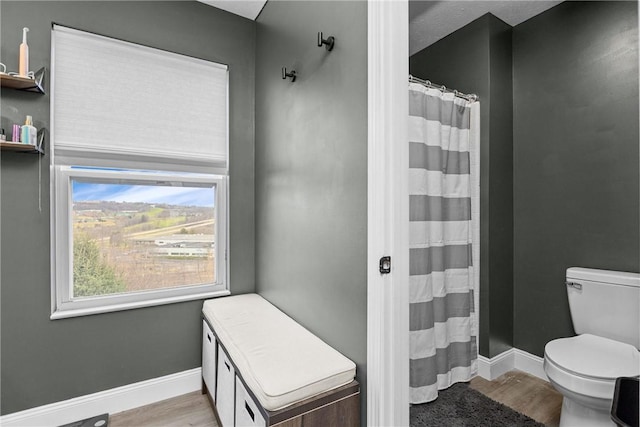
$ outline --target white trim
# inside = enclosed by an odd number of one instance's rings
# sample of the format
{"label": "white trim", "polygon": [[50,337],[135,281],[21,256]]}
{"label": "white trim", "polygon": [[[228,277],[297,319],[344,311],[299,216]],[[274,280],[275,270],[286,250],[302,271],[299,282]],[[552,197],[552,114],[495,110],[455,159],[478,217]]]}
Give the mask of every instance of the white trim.
{"label": "white trim", "polygon": [[514,369],[514,362],[513,349],[510,349],[490,359],[484,356],[480,355],[478,359],[478,374],[485,379],[492,381],[505,373]]}
{"label": "white trim", "polygon": [[[57,165],[53,166],[55,182],[52,186],[52,197],[55,201],[53,239],[56,251],[52,255],[51,271],[52,289],[51,301],[52,311],[50,318],[54,320],[64,318],[124,310],[220,296],[228,294],[228,287],[226,283],[226,259],[222,251],[227,249],[226,232],[226,197],[227,177],[223,175],[198,174],[152,171],[147,172],[123,170],[87,169]],[[192,285],[92,297],[74,298],[73,291],[72,182],[75,178],[81,181],[86,180],[97,183],[113,183],[128,182],[156,186],[158,181],[163,182],[168,181],[205,186],[215,189],[215,228],[216,242],[215,270],[217,274],[215,283]]]}
{"label": "white trim", "polygon": [[539,378],[548,382],[548,379],[543,368],[543,359],[537,356],[516,348],[512,348],[490,359],[484,356],[480,355],[478,359],[478,375],[486,379],[491,381],[512,370],[519,370]]}
{"label": "white trim", "polygon": [[520,349],[514,348],[514,365],[515,369],[522,371],[537,377],[544,380],[548,382],[548,379],[544,371],[543,365],[544,359],[538,356],[529,353]]}
{"label": "white trim", "polygon": [[201,367],[165,376],[123,386],[38,407],[6,415],[0,417],[0,424],[4,427],[57,426],[74,422],[105,413],[113,414],[153,403],[195,391],[200,390],[201,386]]}
{"label": "white trim", "polygon": [[213,166],[225,171],[227,165],[227,158],[219,155],[201,155],[197,157],[190,155],[174,151],[157,149],[153,150],[135,147],[131,148],[127,147],[123,148],[97,147],[86,146],[78,143],[68,143],[58,140],[55,146],[55,152],[58,159],[73,158],[81,158],[92,159],[97,162],[95,159],[109,159],[112,165],[115,158],[119,165],[121,161],[126,161],[135,158],[137,162],[143,161],[156,165],[154,169],[158,168],[157,164],[168,164],[172,165],[176,168],[188,172],[193,172],[193,167],[199,167],[210,171]]}
{"label": "white trim", "polygon": [[50,316],[50,320],[53,320],[106,313],[148,307],[197,300],[201,300],[231,295],[229,290],[217,290],[219,291],[207,292],[162,298],[150,299],[141,301],[117,304],[112,304],[89,308],[71,309],[61,310],[53,312]]}
{"label": "white trim", "polygon": [[[409,259],[408,155],[408,1],[368,0],[368,227],[367,288],[367,425],[403,426],[409,424],[409,342],[408,295]],[[383,275],[378,272],[379,259],[387,254],[392,258],[391,273]]]}
{"label": "white trim", "polygon": [[473,277],[472,275],[474,295],[474,313],[470,316],[473,323],[474,330],[477,341],[479,337],[481,309],[480,298],[480,279],[481,259],[480,238],[481,234],[480,229],[481,219],[480,196],[480,149],[481,139],[480,134],[481,130],[480,115],[480,104],[478,101],[471,103],[470,110],[469,152],[470,158],[471,173],[469,182],[471,193],[471,211],[472,219],[469,224],[471,228],[472,243]]}

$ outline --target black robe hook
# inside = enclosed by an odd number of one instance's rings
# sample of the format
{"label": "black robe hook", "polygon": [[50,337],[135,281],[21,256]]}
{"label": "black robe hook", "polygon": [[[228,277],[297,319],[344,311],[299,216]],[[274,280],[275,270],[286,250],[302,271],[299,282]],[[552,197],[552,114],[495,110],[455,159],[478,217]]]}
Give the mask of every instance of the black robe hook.
{"label": "black robe hook", "polygon": [[335,37],[331,36],[326,39],[323,38],[323,34],[322,32],[318,32],[318,47],[321,47],[323,44],[327,46],[325,46],[327,51],[331,51],[333,49],[335,42]]}
{"label": "black robe hook", "polygon": [[289,77],[291,78],[291,82],[295,82],[296,78],[296,71],[294,70],[290,70],[292,71],[288,73],[286,67],[282,67],[282,79],[287,79],[285,78]]}

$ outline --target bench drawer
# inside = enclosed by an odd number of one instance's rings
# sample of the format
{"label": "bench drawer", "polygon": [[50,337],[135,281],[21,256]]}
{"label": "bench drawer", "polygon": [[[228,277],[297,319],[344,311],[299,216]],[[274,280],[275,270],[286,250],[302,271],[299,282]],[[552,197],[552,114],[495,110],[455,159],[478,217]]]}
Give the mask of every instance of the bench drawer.
{"label": "bench drawer", "polygon": [[216,384],[216,354],[217,346],[215,337],[205,320],[203,322],[202,357],[202,376],[207,388],[211,391],[211,396],[215,396]]}
{"label": "bench drawer", "polygon": [[266,422],[261,412],[259,411],[258,406],[246,390],[241,380],[236,375],[236,396],[235,403],[236,427],[262,427],[266,426]]}
{"label": "bench drawer", "polygon": [[218,345],[217,387],[216,392],[216,408],[223,427],[234,427],[234,406],[235,402],[234,398],[235,394],[235,371],[228,356],[222,347]]}

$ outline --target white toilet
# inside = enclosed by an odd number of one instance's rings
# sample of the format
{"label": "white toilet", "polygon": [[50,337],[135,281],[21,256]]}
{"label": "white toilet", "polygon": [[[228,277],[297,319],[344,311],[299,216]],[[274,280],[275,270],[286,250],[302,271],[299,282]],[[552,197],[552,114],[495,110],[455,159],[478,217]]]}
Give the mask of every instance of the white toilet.
{"label": "white toilet", "polygon": [[544,355],[544,370],[551,383],[563,396],[560,427],[615,426],[610,417],[616,377],[631,377],[640,375],[640,274],[572,267],[567,269],[566,286],[573,325],[578,336],[556,339],[546,344]]}

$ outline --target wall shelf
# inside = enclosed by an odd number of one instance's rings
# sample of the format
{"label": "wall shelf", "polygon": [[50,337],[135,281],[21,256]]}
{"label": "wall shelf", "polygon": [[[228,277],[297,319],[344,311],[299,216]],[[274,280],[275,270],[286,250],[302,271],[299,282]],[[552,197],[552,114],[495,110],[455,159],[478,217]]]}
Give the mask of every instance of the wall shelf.
{"label": "wall shelf", "polygon": [[44,83],[45,68],[43,67],[35,72],[35,78],[33,79],[9,75],[4,73],[0,73],[0,83],[2,87],[12,88],[19,90],[44,94],[45,92],[44,87]]}
{"label": "wall shelf", "polygon": [[0,144],[0,151],[7,151],[25,153],[39,154],[44,155],[44,145],[45,133],[46,133],[44,129],[40,129],[38,132],[38,138],[37,145],[25,144],[19,142],[1,141]]}

